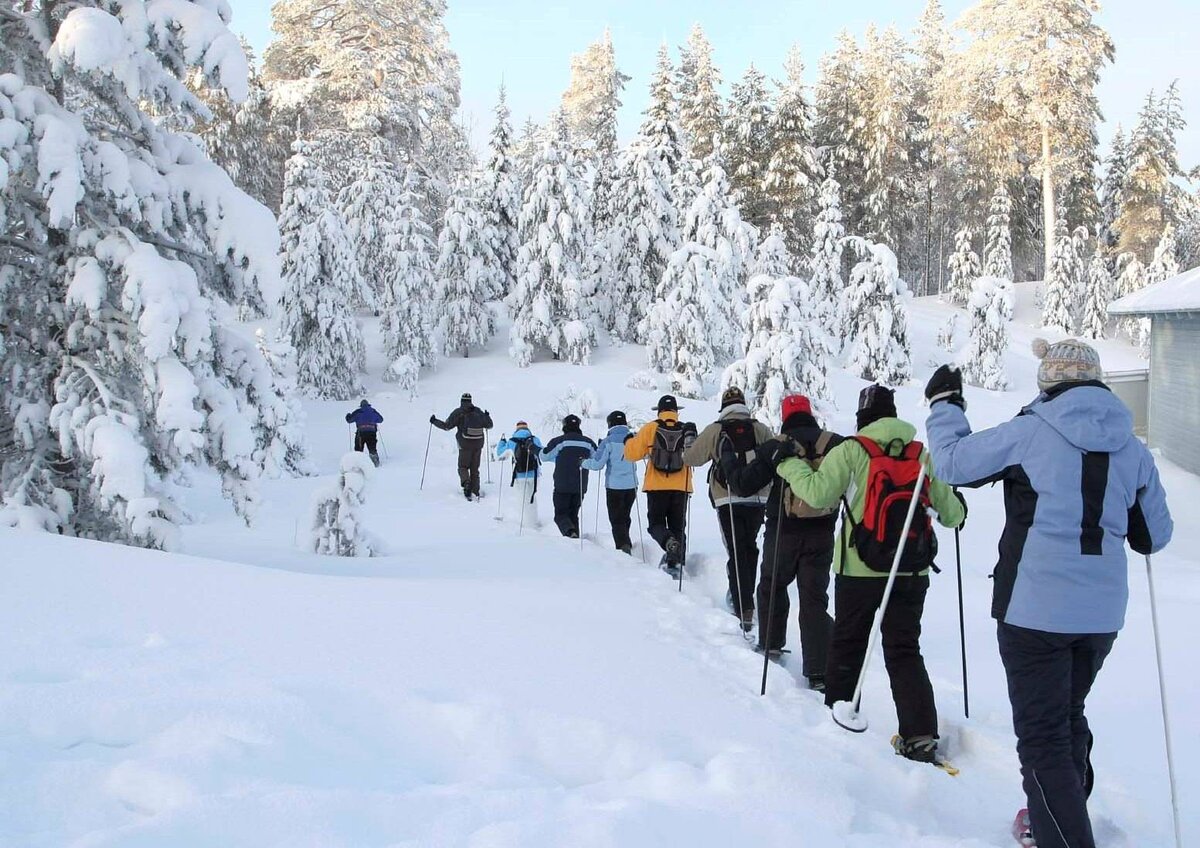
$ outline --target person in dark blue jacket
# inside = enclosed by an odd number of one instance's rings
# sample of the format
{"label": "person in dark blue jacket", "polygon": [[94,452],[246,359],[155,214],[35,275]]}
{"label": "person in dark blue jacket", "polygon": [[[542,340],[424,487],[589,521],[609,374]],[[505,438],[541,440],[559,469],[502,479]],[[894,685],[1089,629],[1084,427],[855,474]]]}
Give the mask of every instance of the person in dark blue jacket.
{"label": "person in dark blue jacket", "polygon": [[617,410],[609,414],[607,421],[609,432],[599,444],[593,456],[582,463],[583,468],[590,471],[605,471],[607,511],[616,548],[627,554],[632,554],[631,525],[631,512],[636,503],[638,483],[636,465],[624,458],[624,442],[632,435],[624,411]]}
{"label": "person in dark blue jacket", "polygon": [[593,455],[597,444],[581,432],[581,418],[572,414],[564,418],[562,424],[563,433],[553,439],[543,448],[542,454],[544,461],[555,463],[553,501],[554,507],[554,520],[563,535],[569,538],[578,538],[580,534],[580,512],[588,483],[588,472],[582,468],[582,463]]}
{"label": "person in dark blue jacket", "polygon": [[1039,359],[1039,396],[1013,420],[974,434],[966,417],[960,372],[945,365],[934,374],[925,391],[932,408],[926,427],[938,477],[952,484],[973,487],[1003,481],[1006,518],[995,569],[992,612],[998,623],[998,645],[1006,673],[1032,837],[1040,848],[1095,848],[1086,802],[1093,784],[1090,755],[1093,739],[1085,713],[1085,700],[1124,622],[1128,596],[1126,541],[1139,554],[1159,552],[1172,538],[1173,525],[1152,453],[1134,436],[1132,413],[1103,383],[1098,353],[1083,342],[1069,340],[1050,345],[1038,339],[1033,348]]}
{"label": "person in dark blue jacket", "polygon": [[354,450],[360,452],[367,450],[374,465],[379,467],[380,461],[377,449],[378,427],[384,420],[383,416],[370,405],[368,401],[363,399],[358,408],[347,414],[344,420],[355,425]]}

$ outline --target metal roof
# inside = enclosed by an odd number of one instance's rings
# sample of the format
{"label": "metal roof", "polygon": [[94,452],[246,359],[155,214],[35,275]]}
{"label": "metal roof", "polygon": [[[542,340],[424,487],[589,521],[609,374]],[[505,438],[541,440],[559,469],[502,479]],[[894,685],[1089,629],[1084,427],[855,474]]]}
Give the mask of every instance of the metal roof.
{"label": "metal roof", "polygon": [[1200,266],[1121,298],[1110,305],[1108,311],[1110,315],[1123,315],[1127,316],[1200,312]]}

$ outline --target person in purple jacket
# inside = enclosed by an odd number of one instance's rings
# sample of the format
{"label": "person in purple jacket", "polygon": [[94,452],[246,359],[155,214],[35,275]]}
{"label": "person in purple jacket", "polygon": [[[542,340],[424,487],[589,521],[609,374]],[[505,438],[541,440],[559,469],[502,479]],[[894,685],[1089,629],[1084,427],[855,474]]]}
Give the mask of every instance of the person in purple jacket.
{"label": "person in purple jacket", "polygon": [[368,401],[363,399],[358,408],[347,414],[344,420],[355,425],[354,448],[355,452],[361,452],[366,448],[372,461],[377,468],[381,464],[377,450],[378,426],[384,421],[383,416],[370,405]]}
{"label": "person in purple jacket", "polygon": [[1132,414],[1103,382],[1099,356],[1091,346],[1073,339],[1051,345],[1038,339],[1033,350],[1040,360],[1037,398],[1012,421],[975,433],[968,424],[960,370],[941,366],[925,388],[931,409],[927,425],[928,443],[939,479],[968,488],[1002,481],[1006,516],[994,578],[992,613],[997,620],[999,650],[1006,673],[1032,837],[1040,848],[1095,848],[1086,804],[1094,781],[1089,756],[1094,741],[1085,713],[1085,700],[1124,623],[1128,596],[1126,542],[1141,555],[1159,552],[1172,538],[1173,525],[1153,455],[1134,435]]}

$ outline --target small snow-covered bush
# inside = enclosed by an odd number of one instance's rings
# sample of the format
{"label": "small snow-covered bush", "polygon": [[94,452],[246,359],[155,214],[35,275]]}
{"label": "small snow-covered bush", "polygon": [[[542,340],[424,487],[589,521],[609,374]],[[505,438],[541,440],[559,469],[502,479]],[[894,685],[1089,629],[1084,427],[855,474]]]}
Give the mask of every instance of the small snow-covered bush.
{"label": "small snow-covered bush", "polygon": [[665,391],[668,384],[668,379],[660,373],[650,370],[639,370],[631,375],[626,382],[626,386],[631,389],[658,392]]}
{"label": "small snow-covered bush", "polygon": [[938,348],[952,355],[957,347],[958,321],[958,313],[952,313],[947,320],[939,329],[937,340]]}
{"label": "small snow-covered bush", "polygon": [[546,412],[543,418],[543,425],[547,432],[557,433],[563,418],[570,414],[574,414],[585,420],[591,418],[605,418],[608,410],[601,410],[599,397],[593,389],[579,390],[571,383]]}
{"label": "small snow-covered bush", "polygon": [[419,377],[420,366],[412,356],[402,354],[384,370],[383,378],[385,382],[396,384],[397,388],[408,393],[411,400],[416,396]]}
{"label": "small snow-covered bush", "polygon": [[342,457],[337,482],[314,494],[311,512],[309,550],[319,554],[348,557],[368,557],[381,553],[381,546],[363,527],[360,509],[365,503],[366,486],[375,471],[367,453],[349,452]]}

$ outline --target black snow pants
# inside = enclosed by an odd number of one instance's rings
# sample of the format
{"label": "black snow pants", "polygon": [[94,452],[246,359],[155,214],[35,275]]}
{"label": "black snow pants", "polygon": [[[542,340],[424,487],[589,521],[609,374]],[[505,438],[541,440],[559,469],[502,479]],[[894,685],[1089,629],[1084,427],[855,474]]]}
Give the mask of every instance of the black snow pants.
{"label": "black snow pants", "polygon": [[[937,716],[933,690],[920,650],[921,619],[929,581],[927,576],[898,576],[882,624],[882,643],[884,658],[897,713],[900,737],[938,736]],[[850,577],[838,575],[835,582],[835,617],[826,672],[826,705],[852,700],[865,654],[875,613],[881,603],[887,580],[883,577]]]}
{"label": "black snow pants", "polygon": [[1040,848],[1096,848],[1087,808],[1087,800],[1093,784],[1089,757],[1093,738],[1084,712],[1086,698],[1118,634],[1057,634],[1022,628],[1000,622],[998,626],[998,645],[1006,674],[1024,786],[1028,804],[1032,832]]}
{"label": "black snow pants", "polygon": [[458,443],[459,448],[458,463],[458,472],[461,486],[467,494],[480,495],[480,468],[485,439],[477,439],[459,438]]}
{"label": "black snow pants", "polygon": [[354,449],[357,452],[363,452],[364,448],[370,454],[372,458],[377,458],[377,441],[378,435],[376,431],[360,430],[355,430]]}
{"label": "black snow pants", "polygon": [[563,536],[579,537],[580,529],[580,513],[584,496],[576,492],[565,492],[556,490],[553,494],[554,521]]}
{"label": "black snow pants", "polygon": [[681,548],[680,558],[686,555],[686,524],[689,493],[681,491],[649,491],[647,495],[647,528],[649,534],[665,551],[669,540],[673,537],[679,541]]}
{"label": "black snow pants", "polygon": [[630,534],[632,521],[631,514],[637,498],[637,489],[606,489],[606,504],[614,542],[617,549],[627,551],[632,549],[632,542]]}
{"label": "black snow pants", "polygon": [[741,617],[744,610],[753,612],[755,584],[757,573],[759,552],[758,537],[762,529],[765,515],[765,506],[753,504],[736,504],[716,507],[721,533],[728,557],[726,566],[729,592],[734,602],[734,613]]}
{"label": "black snow pants", "polygon": [[[802,656],[802,673],[806,678],[823,677],[826,673],[829,645],[833,621],[828,611],[830,571],[834,555],[833,527],[823,520],[806,521],[804,526],[797,527],[797,522],[785,522],[781,529],[775,520],[769,520],[766,529],[761,575],[758,590],[759,642],[769,649],[781,649],[785,646],[790,607],[789,586],[795,580],[798,593],[798,611]],[[773,601],[771,595],[771,584],[775,586]]]}

